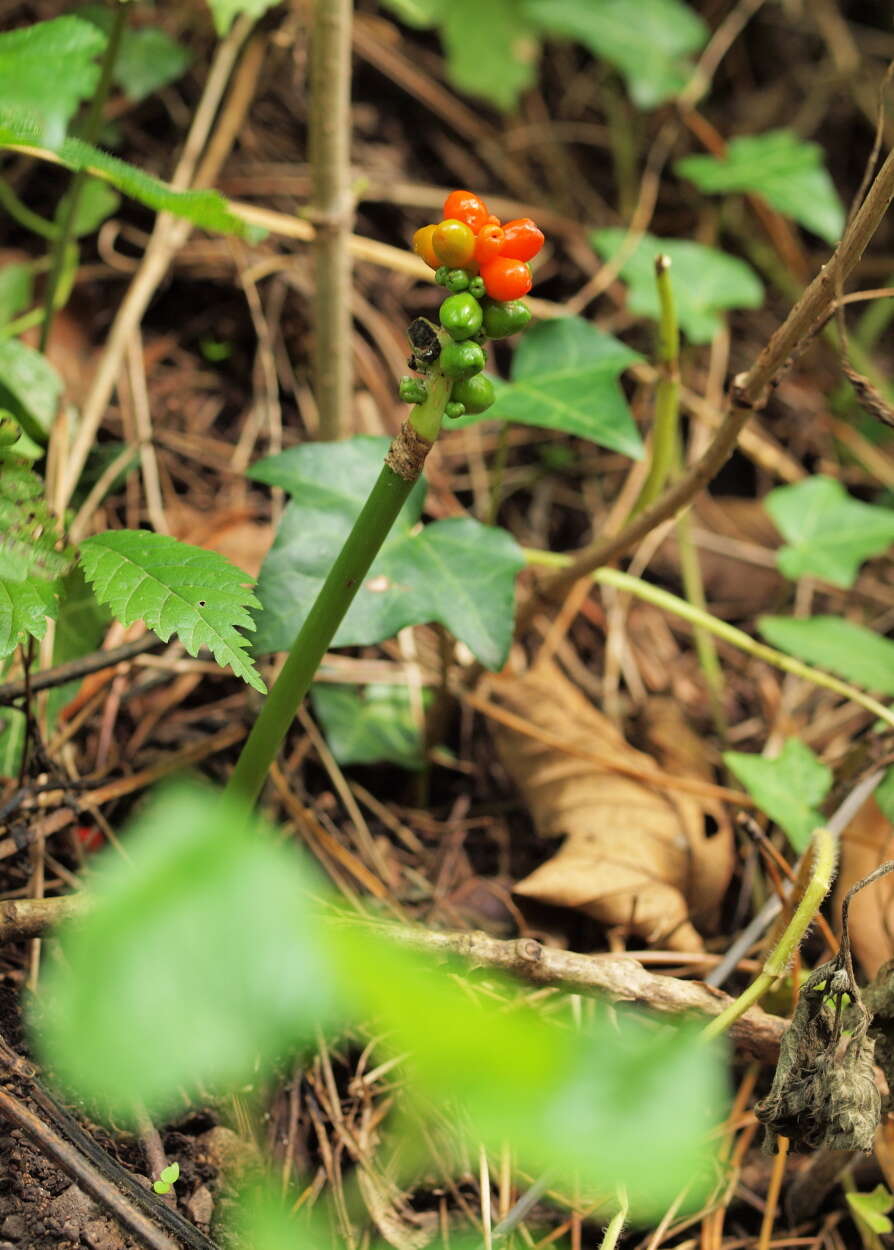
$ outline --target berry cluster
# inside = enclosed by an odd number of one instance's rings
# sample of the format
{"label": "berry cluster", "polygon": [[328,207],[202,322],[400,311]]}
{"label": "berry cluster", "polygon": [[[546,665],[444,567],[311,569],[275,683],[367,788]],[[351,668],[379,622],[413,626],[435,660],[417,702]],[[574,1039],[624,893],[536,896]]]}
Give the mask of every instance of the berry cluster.
{"label": "berry cluster", "polygon": [[[439,350],[439,370],[454,382],[446,413],[452,417],[485,411],[494,401],[493,383],[481,374],[485,364],[484,341],[504,338],[526,327],[532,315],[521,299],[532,287],[531,261],[544,243],[544,235],[531,219],[523,218],[502,224],[479,197],[469,191],[457,190],[446,196],[443,221],[420,228],[413,237],[413,249],[435,272],[436,281],[451,292],[439,309],[440,324],[450,337]],[[426,393],[423,382],[408,377],[402,380],[400,394],[407,402],[422,402],[415,396]],[[424,373],[426,362],[415,349],[414,366]]]}

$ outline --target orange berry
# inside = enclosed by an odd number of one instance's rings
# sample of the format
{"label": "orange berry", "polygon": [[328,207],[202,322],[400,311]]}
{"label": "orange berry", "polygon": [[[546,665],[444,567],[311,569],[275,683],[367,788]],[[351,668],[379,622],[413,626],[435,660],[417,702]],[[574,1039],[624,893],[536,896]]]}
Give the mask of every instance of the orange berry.
{"label": "orange berry", "polygon": [[444,203],[444,219],[455,219],[466,223],[476,234],[488,219],[488,209],[482,200],[472,192],[464,190],[456,190],[449,194]]}
{"label": "orange berry", "polygon": [[441,263],[434,250],[433,241],[433,235],[436,229],[434,223],[418,229],[413,235],[412,246],[414,252],[422,258],[427,265],[433,269],[437,269]]}
{"label": "orange berry", "polygon": [[523,261],[530,261],[542,248],[544,241],[544,234],[530,218],[512,220],[504,226],[504,241],[500,255]]}
{"label": "orange berry", "polygon": [[481,274],[488,297],[502,302],[520,299],[530,290],[533,283],[532,275],[527,264],[518,259],[504,256],[500,256],[482,267]]}
{"label": "orange berry", "polygon": [[476,260],[481,266],[495,259],[500,255],[504,239],[504,232],[500,226],[492,224],[486,224],[477,235],[474,254]]}
{"label": "orange berry", "polygon": [[441,263],[451,268],[463,268],[473,257],[475,242],[475,237],[470,225],[457,219],[446,219],[437,225],[432,236],[432,242],[435,253]]}

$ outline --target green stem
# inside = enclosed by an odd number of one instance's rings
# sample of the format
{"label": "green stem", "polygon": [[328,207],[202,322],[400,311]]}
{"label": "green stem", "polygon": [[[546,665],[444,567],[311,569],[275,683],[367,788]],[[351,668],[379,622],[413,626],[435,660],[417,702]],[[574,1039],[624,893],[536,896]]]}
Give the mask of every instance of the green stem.
{"label": "green stem", "polygon": [[[57,305],[57,292],[67,263],[69,247],[72,241],[80,197],[88,175],[85,169],[79,169],[71,181],[64,213],[54,240],[51,271],[48,278],[44,304],[44,316],[38,349],[45,354]],[[115,64],[126,24],[126,7],[128,0],[116,0],[110,32],[101,64],[99,82],[91,102],[83,133],[84,142],[93,145],[98,137],[104,107],[111,85]]]}
{"label": "green stem", "polygon": [[[618,570],[603,567],[590,573],[595,582],[624,590],[709,632],[754,657],[859,704],[894,728],[894,711],[861,690],[753,639],[746,633],[676,596],[656,586]],[[528,563],[561,569],[571,565],[574,559],[569,555],[526,548],[523,552]]]}
{"label": "green stem", "polygon": [[0,178],[0,206],[15,220],[25,228],[36,234],[49,240],[54,240],[58,233],[58,227],[53,223],[48,221],[33,211],[19,199],[12,187],[4,180]]}
{"label": "green stem", "polygon": [[[420,474],[424,452],[411,469],[402,453],[407,448],[407,439],[403,430],[392,443],[389,459],[403,469],[400,474],[386,462],[336,560],[332,566],[247,739],[226,787],[226,793],[245,809],[246,816],[259,795],[282,742],[312,682],[321,661]],[[450,381],[434,371],[429,379],[428,398],[412,411],[407,425],[427,443],[434,442],[450,392]]]}
{"label": "green stem", "polygon": [[812,841],[813,867],[806,888],[784,933],[766,961],[761,974],[725,1010],[711,1020],[702,1032],[703,1039],[707,1041],[723,1033],[766,993],[775,981],[783,975],[830,888],[834,876],[837,857],[836,837],[828,830],[821,827],[814,832]]}
{"label": "green stem", "polygon": [[[67,252],[67,259],[57,286],[54,301],[54,308],[56,312],[67,303],[73,286],[77,270],[78,249],[73,245],[69,245]],[[0,341],[23,334],[28,330],[45,322],[46,313],[44,307],[36,307],[0,327]]]}
{"label": "green stem", "polygon": [[670,275],[670,258],[660,254],[655,261],[656,282],[660,308],[657,357],[661,373],[656,393],[654,422],[650,467],[645,481],[628,519],[635,517],[659,496],[673,469],[677,453],[679,414],[679,330]]}

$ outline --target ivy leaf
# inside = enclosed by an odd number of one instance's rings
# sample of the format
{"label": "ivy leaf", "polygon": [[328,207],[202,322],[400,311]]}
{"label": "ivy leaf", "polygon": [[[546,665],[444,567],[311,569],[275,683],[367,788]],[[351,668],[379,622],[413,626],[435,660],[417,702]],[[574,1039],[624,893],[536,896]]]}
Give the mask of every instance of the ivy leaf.
{"label": "ivy leaf", "polygon": [[779,212],[794,219],[830,244],[835,244],[841,235],[845,220],[844,211],[832,181],[824,166],[822,149],[817,144],[800,140],[792,131],[782,129],[755,136],[744,136],[732,140],[723,159],[707,155],[694,155],[677,161],[675,171],[707,193],[750,192],[760,194]]}
{"label": "ivy leaf", "polygon": [[519,0],[488,0],[485,5],[476,0],[383,0],[383,5],[409,26],[419,29],[438,27],[446,58],[447,76],[456,88],[472,96],[486,100],[500,110],[509,111],[515,107],[520,93],[535,81],[540,49],[532,27],[527,21]]}
{"label": "ivy leaf", "polygon": [[837,480],[823,475],[817,475],[795,484],[775,489],[766,496],[764,506],[787,543],[777,554],[777,562],[782,574],[793,579],[806,575],[813,575],[838,586],[850,587],[855,580],[861,563],[869,557],[884,554],[894,540],[894,510],[867,504],[851,498]]}
{"label": "ivy leaf", "polygon": [[699,51],[708,38],[708,27],[700,17],[681,0],[637,0],[634,17],[628,0],[523,0],[522,11],[543,33],[575,40],[590,50],[595,57],[612,63],[623,75],[634,103],[642,109],[652,108],[678,93],[688,82],[694,67],[688,56]]}
{"label": "ivy leaf", "polygon": [[0,268],[0,326],[5,325],[26,308],[31,301],[33,286],[33,272],[31,264],[9,263]]}
{"label": "ivy leaf", "polygon": [[166,642],[175,632],[190,655],[196,656],[202,647],[208,647],[221,666],[226,666],[262,694],[267,688],[245,653],[249,642],[235,627],[253,630],[253,621],[247,609],[259,603],[246,585],[252,580],[223,556],[153,532],[120,530],[105,533],[86,539],[81,546],[81,566],[99,601],[109,606],[125,627],[141,619]]}
{"label": "ivy leaf", "polygon": [[[136,200],[157,212],[169,212],[207,230],[227,234],[235,234],[255,243],[264,236],[264,231],[246,224],[231,211],[224,197],[212,190],[177,190],[132,165],[76,138],[67,137],[52,155],[54,160],[73,171],[84,169]],[[6,108],[0,92],[0,148],[28,148],[31,155],[46,159],[49,155],[41,150],[42,142],[40,127],[26,114]]]}
{"label": "ivy leaf", "polygon": [[[57,665],[85,656],[98,648],[112,619],[109,610],[98,603],[92,590],[86,582],[80,567],[76,566],[67,573],[60,586],[60,603],[56,624],[53,647],[53,664]],[[47,709],[50,723],[54,724],[59,713],[76,695],[82,684],[80,678],[48,690]]]}
{"label": "ivy leaf", "polygon": [[332,1003],[332,976],[322,944],[322,925],[314,898],[320,895],[319,881],[293,849],[276,843],[261,823],[246,822],[241,806],[206,788],[182,783],[153,796],[122,836],[128,857],[102,853],[91,862],[92,905],[87,915],[59,930],[65,961],[47,969],[46,993],[32,1024],[36,1044],[66,1087],[94,1100],[107,1112],[132,1122],[137,1099],[162,1120],[180,1101],[183,1086],[218,1090],[257,1079],[257,1061],[271,1062],[284,1047],[306,1041],[325,1020]]}
{"label": "ivy leaf", "polygon": [[793,847],[799,854],[805,850],[815,829],[824,823],[818,807],[827,794],[832,784],[832,773],[800,739],[792,738],[787,740],[778,756],[773,760],[758,755],[728,751],[723,754],[724,761],[766,814],[786,832]]}
{"label": "ivy leaf", "polygon": [[340,764],[366,764],[390,762],[411,770],[424,768],[423,745],[419,727],[414,717],[409,691],[404,685],[370,684],[364,687],[327,683],[314,684],[311,695],[314,712],[322,726],[330,749]]}
{"label": "ivy leaf", "polygon": [[[419,533],[412,533],[420,515],[426,487],[421,481],[414,489],[335,636],[334,646],[369,645],[394,636],[404,626],[437,621],[443,624],[489,668],[499,668],[505,660],[512,637],[515,576],[525,562],[516,542],[505,532],[466,518],[450,518],[427,526]],[[257,591],[262,606],[254,648],[256,655],[290,647],[380,470],[390,440],[363,436],[335,444],[304,445],[258,463],[248,476],[285,489],[293,498],[284,514],[272,548],[262,568]]]}
{"label": "ivy leaf", "polygon": [[227,34],[235,18],[245,13],[253,18],[259,18],[279,0],[208,0],[217,34],[222,37]]}
{"label": "ivy leaf", "polygon": [[535,325],[523,336],[513,357],[510,384],[498,386],[496,404],[484,414],[464,417],[450,423],[455,428],[495,417],[559,431],[587,439],[636,459],[643,456],[643,445],[617,378],[630,364],[643,358],[618,340],[578,317],[560,318]]}
{"label": "ivy leaf", "polygon": [[894,1225],[887,1215],[894,1207],[894,1197],[883,1184],[879,1184],[873,1191],[867,1193],[849,1192],[846,1195],[848,1203],[855,1215],[874,1233],[880,1235],[890,1234],[894,1229]]}
{"label": "ivy leaf", "polygon": [[82,101],[93,95],[99,72],[96,58],[105,48],[106,38],[95,26],[74,16],[62,16],[0,35],[0,108],[26,111],[32,116],[35,141],[51,148],[58,147],[64,136],[67,123]]}
{"label": "ivy leaf", "polygon": [[[619,274],[629,284],[628,307],[632,313],[657,321],[660,314],[654,267],[655,257],[662,253],[671,259],[670,274],[680,326],[692,343],[709,343],[723,323],[721,313],[730,308],[757,308],[762,304],[764,295],[762,283],[749,265],[740,259],[697,243],[672,239],[660,239],[646,233],[623,265]],[[619,228],[607,228],[591,233],[592,244],[604,259],[609,260],[616,254],[626,238],[627,232]]]}
{"label": "ivy leaf", "polygon": [[57,372],[43,355],[13,337],[0,341],[0,406],[10,411],[29,436],[41,444],[45,444],[57,413],[62,384]]}
{"label": "ivy leaf", "polygon": [[[190,52],[157,27],[145,27],[137,29],[124,29],[114,67],[113,80],[133,102],[138,102],[182,76],[190,65],[192,58]],[[78,10],[79,17],[92,23],[107,36],[111,31],[113,16],[109,8],[93,4]]]}
{"label": "ivy leaf", "polygon": [[894,640],[886,638],[869,629],[839,617],[819,615],[805,619],[785,617],[762,616],[759,620],[759,630],[770,644],[809,663],[820,666],[858,685],[885,695],[894,695]]}

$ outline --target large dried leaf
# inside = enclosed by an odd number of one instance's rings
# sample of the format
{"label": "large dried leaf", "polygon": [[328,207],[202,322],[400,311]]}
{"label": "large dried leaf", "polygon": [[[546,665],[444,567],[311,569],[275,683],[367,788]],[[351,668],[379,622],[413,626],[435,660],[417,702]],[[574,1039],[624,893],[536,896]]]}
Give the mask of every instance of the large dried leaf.
{"label": "large dried leaf", "polygon": [[[844,831],[841,842],[841,863],[835,891],[833,914],[840,916],[841,905],[848,890],[860,880],[882,864],[894,858],[894,825],[883,813],[874,797],[870,797]],[[853,951],[867,976],[873,978],[882,964],[894,957],[894,873],[854,895],[849,908],[849,929]]]}
{"label": "large dried leaf", "polygon": [[[558,853],[515,887],[517,894],[545,903],[579,909],[607,926],[622,925],[652,943],[680,950],[702,950],[702,940],[694,924],[709,925],[729,881],[733,864],[732,834],[721,807],[714,802],[664,788],[581,759],[516,729],[492,722],[492,730],[502,762],[521,793],[541,837],[566,836]],[[543,734],[564,739],[571,749],[603,754],[625,768],[654,772],[663,762],[632,748],[609,720],[593,707],[556,667],[543,664],[521,677],[495,679],[490,687],[493,700]],[[661,703],[653,709],[651,740],[662,745],[670,770],[708,781],[710,775],[697,742],[674,707]],[[712,817],[712,829],[706,829],[706,816]]]}

